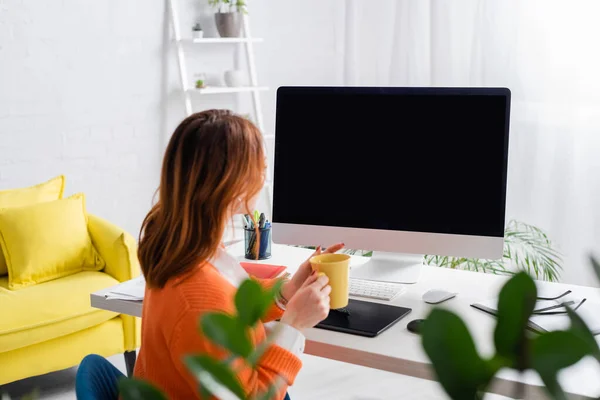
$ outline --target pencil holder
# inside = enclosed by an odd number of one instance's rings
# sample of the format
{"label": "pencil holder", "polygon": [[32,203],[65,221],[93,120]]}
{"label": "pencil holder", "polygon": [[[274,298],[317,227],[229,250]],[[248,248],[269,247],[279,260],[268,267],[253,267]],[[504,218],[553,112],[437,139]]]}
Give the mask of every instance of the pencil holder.
{"label": "pencil holder", "polygon": [[[263,260],[271,257],[271,227],[259,229],[259,238],[257,238],[256,231],[253,229],[244,229],[245,251],[245,258],[253,260]],[[257,245],[257,241],[261,242]],[[258,251],[258,258],[256,252],[256,251]]]}

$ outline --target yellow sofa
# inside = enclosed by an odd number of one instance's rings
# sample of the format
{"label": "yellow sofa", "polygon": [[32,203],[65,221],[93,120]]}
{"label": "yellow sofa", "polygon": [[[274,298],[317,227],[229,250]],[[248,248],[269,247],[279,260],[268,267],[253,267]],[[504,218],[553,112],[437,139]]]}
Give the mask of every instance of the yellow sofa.
{"label": "yellow sofa", "polygon": [[8,276],[0,276],[0,385],[21,379],[75,366],[87,355],[93,353],[107,357],[124,352],[128,370],[132,369],[135,362],[135,350],[140,344],[140,319],[90,307],[90,293],[136,277],[140,272],[136,251],[136,242],[130,235],[107,221],[92,215],[88,215],[88,229],[94,246],[107,266],[101,271],[85,271],[11,292],[8,288]]}

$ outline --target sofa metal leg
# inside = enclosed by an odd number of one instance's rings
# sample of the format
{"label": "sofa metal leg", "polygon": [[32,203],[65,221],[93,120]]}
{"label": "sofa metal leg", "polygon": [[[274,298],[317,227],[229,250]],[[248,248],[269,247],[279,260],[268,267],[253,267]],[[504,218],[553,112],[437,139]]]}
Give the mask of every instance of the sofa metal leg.
{"label": "sofa metal leg", "polygon": [[132,377],[136,360],[136,351],[125,351],[124,355],[126,366],[127,373],[128,377]]}

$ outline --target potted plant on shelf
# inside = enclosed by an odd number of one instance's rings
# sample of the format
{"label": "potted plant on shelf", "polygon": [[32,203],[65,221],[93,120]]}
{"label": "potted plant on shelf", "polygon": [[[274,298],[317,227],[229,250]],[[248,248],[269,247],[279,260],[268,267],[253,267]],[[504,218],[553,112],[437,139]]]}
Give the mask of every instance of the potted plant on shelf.
{"label": "potted plant on shelf", "polygon": [[201,89],[206,87],[206,78],[204,73],[197,73],[199,74],[195,74],[195,86],[197,89]]}
{"label": "potted plant on shelf", "polygon": [[246,13],[246,5],[244,0],[209,0],[209,4],[217,9],[215,16],[215,21],[218,32],[221,37],[239,37],[242,20],[241,15]]}
{"label": "potted plant on shelf", "polygon": [[200,24],[198,23],[197,23],[193,26],[192,31],[193,35],[193,39],[201,39],[203,36],[203,31]]}

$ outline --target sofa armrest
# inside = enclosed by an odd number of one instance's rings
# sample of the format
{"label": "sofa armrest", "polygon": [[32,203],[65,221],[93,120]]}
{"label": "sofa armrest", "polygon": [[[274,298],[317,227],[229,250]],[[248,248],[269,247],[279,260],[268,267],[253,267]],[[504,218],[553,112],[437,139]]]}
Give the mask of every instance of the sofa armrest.
{"label": "sofa armrest", "polygon": [[140,273],[140,267],[137,255],[137,244],[134,238],[129,234],[115,225],[99,217],[88,214],[88,229],[94,246],[102,258],[106,263],[105,272],[121,282],[137,277]]}
{"label": "sofa armrest", "polygon": [[[106,263],[105,272],[121,282],[137,277],[140,273],[140,267],[137,255],[137,244],[134,238],[129,234],[115,225],[99,217],[88,214],[88,228],[93,244],[100,255]],[[141,326],[140,319],[135,317],[122,314],[121,317],[123,324],[124,345],[125,351],[133,351],[137,349],[141,342]]]}

